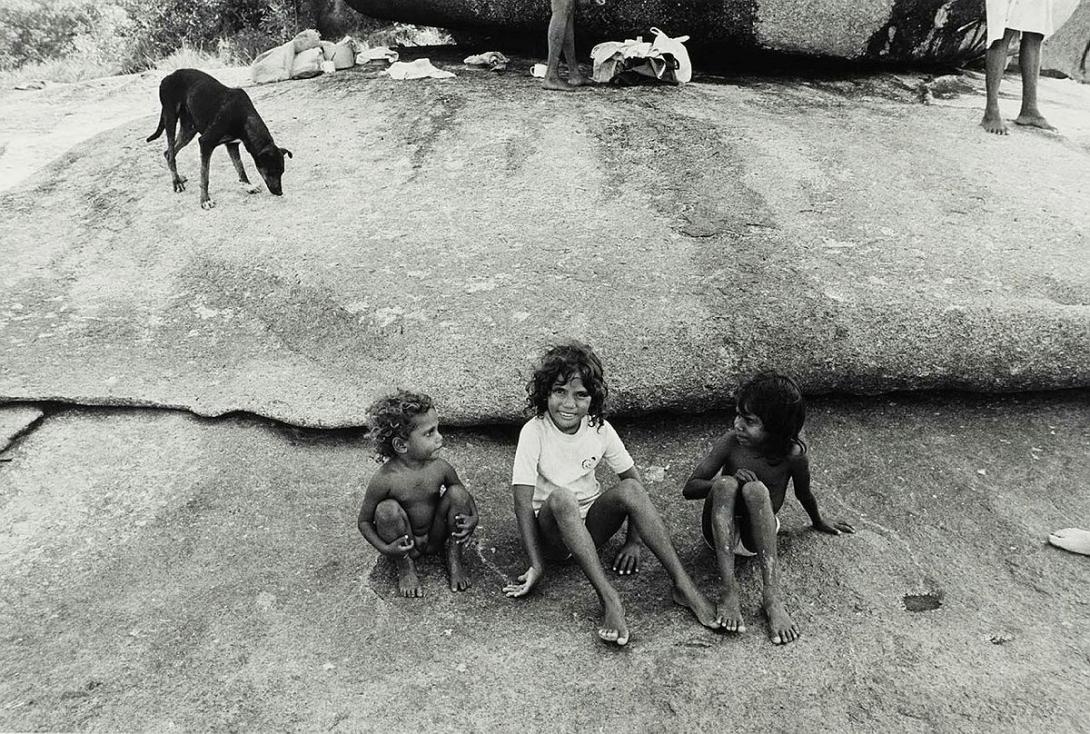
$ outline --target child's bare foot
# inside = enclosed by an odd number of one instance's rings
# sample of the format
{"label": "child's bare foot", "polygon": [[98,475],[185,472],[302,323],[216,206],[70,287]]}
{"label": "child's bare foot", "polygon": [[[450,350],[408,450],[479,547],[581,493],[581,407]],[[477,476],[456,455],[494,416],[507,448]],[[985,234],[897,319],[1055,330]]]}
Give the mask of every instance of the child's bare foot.
{"label": "child's bare foot", "polygon": [[462,545],[452,540],[448,544],[447,561],[448,559],[448,568],[451,590],[456,592],[466,590],[471,584],[470,578],[463,568],[461,555],[462,551]]}
{"label": "child's bare foot", "polygon": [[1008,135],[1008,130],[1007,126],[998,112],[986,111],[980,124],[987,132],[1002,135]]}
{"label": "child's bare foot", "polygon": [[575,90],[575,86],[556,75],[552,75],[550,76],[546,76],[541,86],[546,90],[570,92]]}
{"label": "child's bare foot", "polygon": [[801,633],[787,612],[779,598],[765,599],[763,607],[769,623],[772,644],[784,644],[797,640]]}
{"label": "child's bare foot", "polygon": [[625,646],[629,640],[629,632],[626,622],[623,608],[618,599],[614,601],[603,602],[604,611],[602,625],[598,630],[598,635],[603,641],[615,644],[619,646]]}
{"label": "child's bare foot", "polygon": [[735,633],[743,633],[747,630],[741,615],[739,591],[735,584],[728,588],[724,588],[717,606],[717,613],[721,621],[722,627],[725,631]]}
{"label": "child's bare foot", "polygon": [[1023,126],[1031,126],[1050,131],[1057,131],[1057,128],[1052,125],[1039,113],[1035,114],[1022,113],[1014,120],[1015,124]]}
{"label": "child's bare foot", "polygon": [[423,592],[416,572],[415,565],[411,558],[406,556],[397,560],[396,564],[398,575],[398,583],[399,593],[404,597],[423,597]]}
{"label": "child's bare foot", "polygon": [[692,585],[684,588],[675,585],[673,589],[673,601],[677,604],[690,609],[702,625],[711,629],[721,629],[722,621],[711,602]]}

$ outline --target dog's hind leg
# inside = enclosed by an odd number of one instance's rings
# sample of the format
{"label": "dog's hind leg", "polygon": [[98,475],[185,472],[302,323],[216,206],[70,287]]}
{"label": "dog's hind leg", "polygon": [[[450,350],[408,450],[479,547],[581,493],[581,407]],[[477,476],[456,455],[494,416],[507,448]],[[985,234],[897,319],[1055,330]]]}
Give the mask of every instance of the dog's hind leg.
{"label": "dog's hind leg", "polygon": [[167,127],[168,149],[164,153],[172,174],[175,193],[184,191],[187,178],[178,174],[176,163],[176,154],[190,142],[197,133],[197,129],[192,120],[183,110],[178,120],[180,124],[180,135],[175,139],[175,123]]}
{"label": "dog's hind leg", "polygon": [[208,192],[209,178],[210,157],[214,149],[214,145],[204,143],[208,139],[203,134],[199,142],[201,162],[200,187],[201,191],[200,198],[201,207],[206,210],[215,207],[215,202],[210,197]]}
{"label": "dog's hind leg", "polygon": [[259,192],[259,187],[251,184],[245,172],[239,151],[239,142],[226,143],[226,148],[233,164],[239,176],[239,181],[247,186],[248,193],[254,194]]}
{"label": "dog's hind leg", "polygon": [[176,152],[188,142],[196,132],[187,127],[183,121],[181,138],[176,138],[178,118],[177,112],[164,105],[163,115],[167,140],[167,148],[164,154],[172,176],[173,190],[178,193],[185,191],[186,178],[179,175],[176,162]]}

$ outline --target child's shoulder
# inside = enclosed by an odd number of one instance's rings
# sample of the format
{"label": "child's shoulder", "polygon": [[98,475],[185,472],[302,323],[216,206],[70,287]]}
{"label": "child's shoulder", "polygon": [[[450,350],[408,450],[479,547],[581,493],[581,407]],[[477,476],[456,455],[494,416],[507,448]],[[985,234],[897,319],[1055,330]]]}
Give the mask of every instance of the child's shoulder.
{"label": "child's shoulder", "polygon": [[786,458],[787,462],[793,467],[799,467],[808,466],[809,462],[809,457],[806,448],[802,445],[796,443],[791,446],[790,451]]}

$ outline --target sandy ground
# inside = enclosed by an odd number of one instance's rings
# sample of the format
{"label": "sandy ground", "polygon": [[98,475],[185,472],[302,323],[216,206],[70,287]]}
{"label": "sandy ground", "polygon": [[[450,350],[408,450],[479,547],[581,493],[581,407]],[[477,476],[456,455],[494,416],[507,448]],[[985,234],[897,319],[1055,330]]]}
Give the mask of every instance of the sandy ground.
{"label": "sandy ground", "polygon": [[[171,411],[48,409],[46,419],[0,457],[0,630],[0,730],[458,731],[704,731],[739,722],[756,731],[1073,732],[1084,730],[1090,681],[1090,560],[1044,544],[1048,531],[1090,519],[1090,394],[1059,393],[1001,398],[913,398],[819,401],[811,405],[809,431],[816,495],[826,517],[850,521],[859,532],[837,538],[814,533],[794,499],[784,504],[779,542],[787,601],[804,633],[799,642],[773,647],[759,611],[760,575],[753,563],[740,566],[748,631],[739,637],[709,633],[669,600],[668,578],[647,553],[641,574],[617,581],[634,635],[626,650],[611,649],[596,640],[597,601],[576,567],[552,566],[538,593],[517,603],[502,596],[501,585],[524,570],[508,487],[514,430],[448,431],[446,453],[478,500],[483,518],[469,559],[474,585],[462,595],[448,592],[441,563],[423,564],[424,599],[399,599],[391,567],[363,542],[353,526],[363,487],[375,467],[358,433],[296,430],[245,417],[209,420]],[[681,500],[680,489],[697,457],[725,426],[726,415],[685,418],[657,417],[617,423],[684,560],[705,593],[717,593],[715,562],[698,535],[699,504]],[[617,545],[602,551],[609,564]]]}

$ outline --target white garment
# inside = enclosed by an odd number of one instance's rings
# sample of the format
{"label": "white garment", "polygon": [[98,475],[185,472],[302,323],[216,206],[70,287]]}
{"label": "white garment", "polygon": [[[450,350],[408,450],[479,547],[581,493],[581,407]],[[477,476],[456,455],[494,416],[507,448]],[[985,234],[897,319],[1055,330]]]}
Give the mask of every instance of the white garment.
{"label": "white garment", "polygon": [[386,70],[390,77],[397,80],[432,78],[440,79],[451,78],[456,75],[451,72],[439,69],[433,66],[428,58],[421,58],[410,62],[395,62]]}
{"label": "white garment", "polygon": [[1006,29],[1030,32],[1041,33],[1047,38],[1062,26],[1071,16],[1081,0],[986,0],[987,38],[987,46],[1003,38]]}
{"label": "white garment", "polygon": [[561,487],[571,490],[578,500],[581,517],[585,518],[592,504],[602,493],[595,473],[596,466],[604,459],[613,471],[620,474],[632,468],[635,464],[615,430],[606,420],[601,425],[592,427],[585,416],[576,434],[569,434],[560,430],[547,414],[529,420],[521,429],[515,456],[512,477],[512,485],[526,485],[535,487],[532,503],[534,513],[538,512],[554,489]]}

